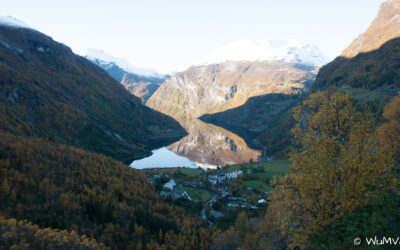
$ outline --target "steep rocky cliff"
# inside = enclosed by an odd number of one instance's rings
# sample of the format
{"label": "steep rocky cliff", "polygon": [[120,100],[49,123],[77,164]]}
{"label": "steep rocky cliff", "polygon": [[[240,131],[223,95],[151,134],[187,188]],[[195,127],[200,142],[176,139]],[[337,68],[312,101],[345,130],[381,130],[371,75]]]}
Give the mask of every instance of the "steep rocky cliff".
{"label": "steep rocky cliff", "polygon": [[317,68],[313,66],[307,66],[279,61],[267,62],[228,61],[220,64],[215,64],[199,66],[193,66],[183,72],[178,73],[165,81],[161,86],[151,97],[146,104],[148,106],[163,113],[179,119],[195,118],[205,114],[212,114],[234,108],[244,104],[251,97],[274,93],[294,94],[298,94],[307,90],[311,85],[315,77]]}
{"label": "steep rocky cliff", "polygon": [[341,55],[342,57],[351,58],[355,56],[360,53],[373,51],[379,49],[383,44],[392,39],[400,36],[400,0],[389,0],[382,3],[378,14],[369,27],[365,32],[360,35],[343,51]]}
{"label": "steep rocky cliff", "polygon": [[312,91],[324,90],[333,91],[342,91],[347,92],[353,95],[360,101],[365,103],[370,102],[375,103],[381,107],[388,101],[392,99],[400,90],[400,0],[388,0],[381,5],[378,15],[367,30],[357,38],[343,51],[342,55],[330,63],[320,69],[319,73],[313,86]]}

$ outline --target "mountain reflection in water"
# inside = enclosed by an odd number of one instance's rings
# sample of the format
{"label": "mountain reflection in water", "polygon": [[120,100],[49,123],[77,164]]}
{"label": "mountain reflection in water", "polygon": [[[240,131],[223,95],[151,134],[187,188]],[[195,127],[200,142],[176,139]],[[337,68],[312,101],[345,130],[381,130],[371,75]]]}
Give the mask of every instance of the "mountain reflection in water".
{"label": "mountain reflection in water", "polygon": [[[189,134],[179,141],[168,146],[167,149],[173,152],[167,152],[165,148],[154,150],[153,155],[143,159],[132,162],[131,166],[138,169],[149,168],[172,167],[191,167],[214,168],[220,166],[243,163],[247,163],[251,161],[256,162],[261,153],[260,151],[249,148],[243,139],[235,134],[215,125],[205,123],[197,119],[189,120],[179,121]],[[188,161],[183,160],[182,157],[185,157]]]}

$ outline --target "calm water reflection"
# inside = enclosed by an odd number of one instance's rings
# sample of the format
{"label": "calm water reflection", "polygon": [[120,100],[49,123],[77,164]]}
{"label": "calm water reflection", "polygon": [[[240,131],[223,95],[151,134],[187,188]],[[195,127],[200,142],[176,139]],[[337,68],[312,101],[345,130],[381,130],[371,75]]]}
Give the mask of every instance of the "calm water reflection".
{"label": "calm water reflection", "polygon": [[191,167],[214,168],[228,164],[246,163],[250,161],[256,162],[261,153],[260,151],[249,148],[243,139],[235,134],[215,125],[205,123],[199,120],[195,119],[193,120],[180,121],[181,125],[187,130],[188,135],[177,142],[168,146],[167,148],[162,148],[154,151],[152,156],[132,162],[131,166],[137,169],[163,167]]}

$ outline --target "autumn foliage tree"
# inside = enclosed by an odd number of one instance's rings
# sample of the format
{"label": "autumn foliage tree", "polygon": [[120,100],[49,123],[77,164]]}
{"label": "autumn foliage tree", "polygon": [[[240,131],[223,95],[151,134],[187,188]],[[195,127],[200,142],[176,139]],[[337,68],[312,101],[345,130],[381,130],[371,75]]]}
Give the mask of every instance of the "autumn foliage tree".
{"label": "autumn foliage tree", "polygon": [[[80,245],[102,245],[110,249],[208,249],[210,244],[210,232],[203,221],[196,214],[192,214],[177,206],[173,206],[161,199],[149,181],[138,171],[108,157],[68,146],[57,144],[39,139],[12,135],[0,130],[0,248],[25,249],[27,243],[34,249],[59,249],[64,243],[68,243],[64,249],[89,249]],[[21,228],[19,221],[27,221]],[[58,240],[59,236],[66,239]],[[70,241],[76,242],[74,246]],[[88,238],[82,238],[85,234]]]}
{"label": "autumn foliage tree", "polygon": [[27,221],[18,221],[14,219],[0,216],[0,249],[95,249],[97,250],[110,249],[105,246],[88,237],[78,235],[75,231],[69,232],[65,230],[60,230],[49,228],[42,228]]}
{"label": "autumn foliage tree", "polygon": [[272,192],[269,210],[269,217],[273,219],[282,235],[287,241],[289,247],[304,247],[310,234],[315,234],[319,232],[333,220],[339,220],[343,215],[345,211],[351,212],[358,208],[366,205],[380,193],[392,187],[393,180],[392,169],[392,161],[389,153],[381,149],[375,134],[375,122],[368,113],[358,111],[349,95],[341,93],[329,95],[323,92],[319,92],[312,95],[300,106],[295,109],[294,116],[297,124],[293,130],[294,137],[298,147],[290,156],[291,165],[288,174],[276,182],[276,190]]}
{"label": "autumn foliage tree", "polygon": [[384,111],[383,116],[386,121],[379,129],[379,134],[382,141],[388,148],[392,153],[398,164],[400,161],[400,93],[393,101],[386,106]]}

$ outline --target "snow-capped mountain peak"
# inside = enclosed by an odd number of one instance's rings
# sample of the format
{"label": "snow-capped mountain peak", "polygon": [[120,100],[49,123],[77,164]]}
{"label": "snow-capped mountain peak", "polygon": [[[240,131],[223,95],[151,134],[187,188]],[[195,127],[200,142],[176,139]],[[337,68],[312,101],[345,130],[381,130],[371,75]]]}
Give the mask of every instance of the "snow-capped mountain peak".
{"label": "snow-capped mountain peak", "polygon": [[25,23],[13,17],[9,16],[0,16],[0,25],[11,26],[11,27],[20,28],[26,28],[33,29]]}
{"label": "snow-capped mountain peak", "polygon": [[204,64],[220,63],[226,61],[281,61],[293,63],[298,63],[307,65],[318,66],[323,65],[330,61],[317,47],[302,43],[294,39],[287,40],[280,40],[276,41],[262,40],[257,41],[243,40],[236,41],[219,48],[213,51],[205,57],[201,63]]}
{"label": "snow-capped mountain peak", "polygon": [[112,56],[101,50],[97,49],[87,49],[87,52],[85,57],[93,61],[98,60],[105,64],[115,63],[117,66],[121,68],[127,72],[132,73],[138,75],[149,77],[162,77],[163,75],[152,69],[147,69],[135,67],[131,65],[127,59],[123,58],[117,58]]}

